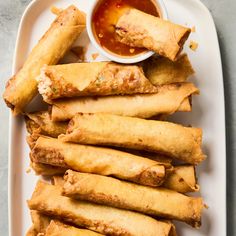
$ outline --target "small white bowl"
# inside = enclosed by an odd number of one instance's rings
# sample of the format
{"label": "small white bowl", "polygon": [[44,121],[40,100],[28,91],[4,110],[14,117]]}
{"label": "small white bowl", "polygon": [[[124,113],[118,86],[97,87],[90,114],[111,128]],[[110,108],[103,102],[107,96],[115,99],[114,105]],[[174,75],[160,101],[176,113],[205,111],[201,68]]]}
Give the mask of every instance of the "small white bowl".
{"label": "small white bowl", "polygon": [[[89,36],[90,40],[95,47],[99,52],[100,53],[108,58],[112,61],[119,62],[117,63],[129,64],[136,63],[144,60],[152,56],[152,55],[156,53],[152,51],[149,51],[135,55],[136,56],[121,56],[111,53],[107,50],[102,47],[97,40],[94,34],[95,34],[92,28],[92,19],[95,8],[96,10],[97,4],[101,1],[99,0],[94,0],[94,1],[91,5],[87,14],[86,24],[88,36]],[[168,16],[166,8],[164,3],[163,0],[154,0],[160,10],[161,18],[167,20]]]}

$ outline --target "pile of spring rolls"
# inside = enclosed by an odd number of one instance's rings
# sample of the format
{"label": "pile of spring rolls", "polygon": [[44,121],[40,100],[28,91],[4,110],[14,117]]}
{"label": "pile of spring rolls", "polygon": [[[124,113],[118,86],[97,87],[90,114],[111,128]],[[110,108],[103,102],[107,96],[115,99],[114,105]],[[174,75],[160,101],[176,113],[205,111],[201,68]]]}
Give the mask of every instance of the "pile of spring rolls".
{"label": "pile of spring rolls", "polygon": [[[50,177],[51,183],[39,179],[28,205],[31,212],[32,226],[26,235],[56,236],[79,235],[175,236],[176,230],[172,220],[182,221],[196,228],[200,227],[202,211],[205,206],[201,197],[187,196],[188,192],[199,192],[199,187],[194,168],[206,158],[202,150],[202,129],[193,127],[187,127],[166,121],[167,117],[176,112],[190,112],[192,108],[192,96],[200,92],[193,83],[186,81],[194,72],[187,54],[180,54],[185,40],[189,33],[189,29],[148,15],[134,9],[126,13],[118,21],[116,30],[120,40],[131,45],[144,46],[159,53],[141,64],[125,65],[109,62],[85,62],[61,65],[57,64],[70,49],[85,27],[85,14],[72,5],[64,10],[57,11],[58,17],[30,54],[20,71],[9,80],[3,97],[15,114],[24,113],[28,134],[27,141],[30,147],[30,165],[37,175]],[[48,106],[48,110],[25,114],[24,109],[39,91]],[[145,27],[145,20],[150,23],[153,29],[145,40],[141,41],[130,30],[137,17],[143,20],[138,27]],[[169,39],[168,33],[174,37]]]}

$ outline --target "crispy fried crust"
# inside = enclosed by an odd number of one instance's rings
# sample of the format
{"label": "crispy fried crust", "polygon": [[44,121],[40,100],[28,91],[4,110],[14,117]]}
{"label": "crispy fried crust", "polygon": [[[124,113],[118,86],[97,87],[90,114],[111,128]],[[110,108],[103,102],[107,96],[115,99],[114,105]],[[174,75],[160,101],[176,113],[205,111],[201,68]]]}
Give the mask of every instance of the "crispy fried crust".
{"label": "crispy fried crust", "polygon": [[66,168],[70,168],[78,171],[111,176],[146,185],[153,186],[158,186],[162,184],[165,178],[166,172],[165,165],[149,159],[139,156],[116,150],[106,148],[89,146],[68,143],[64,143],[57,139],[46,137],[39,137],[30,154],[33,162],[42,163]]}
{"label": "crispy fried crust", "polygon": [[56,217],[63,218],[64,221],[73,223],[78,226],[82,226],[100,233],[109,235],[130,236],[167,236],[171,234],[172,224],[155,220],[153,218],[137,213],[104,206],[102,206],[86,202],[74,200],[61,195],[61,187],[50,185],[39,181],[32,196],[31,200],[28,201],[29,208],[32,210],[37,210],[45,214]]}
{"label": "crispy fried crust", "polygon": [[188,57],[187,54],[183,54],[175,61],[174,62],[164,57],[154,56],[144,62],[144,66],[143,66],[146,77],[155,85],[158,86],[166,84],[184,82],[188,79],[188,77],[194,74],[194,69],[193,69]]}
{"label": "crispy fried crust", "polygon": [[176,84],[171,84],[165,85],[158,87],[158,92],[154,94],[144,94],[129,96],[112,96],[93,98],[86,97],[84,98],[79,98],[69,99],[65,100],[53,101],[52,111],[51,116],[54,121],[66,120],[70,119],[77,113],[108,113],[117,115],[134,117],[147,118],[155,116],[162,114],[169,115],[175,112],[180,111],[191,111],[192,107],[190,101],[190,96],[194,94],[198,94],[199,90],[191,83],[178,83]]}
{"label": "crispy fried crust", "polygon": [[27,131],[31,134],[38,134],[45,135],[57,138],[59,135],[65,133],[67,128],[68,123],[66,122],[54,122],[50,117],[50,115],[48,111],[39,111],[41,112],[28,113],[25,115],[25,119]]}
{"label": "crispy fried crust", "polygon": [[197,198],[189,197],[179,193],[163,188],[152,188],[122,181],[109,177],[91,174],[81,173],[69,170],[65,173],[64,180],[65,178],[65,183],[63,187],[63,195],[77,199],[84,200],[119,208],[137,211],[146,214],[153,215],[169,219],[173,219],[183,221],[194,226],[200,226],[201,220],[201,213],[204,206],[202,198]]}
{"label": "crispy fried crust", "polygon": [[38,211],[33,210],[30,212],[33,225],[32,224],[31,228],[27,231],[26,236],[37,236],[41,235],[43,236],[46,231],[46,227],[47,228],[49,224],[51,219],[47,216],[39,213]]}
{"label": "crispy fried crust", "polygon": [[14,114],[19,114],[24,108],[34,97],[37,93],[37,84],[36,77],[40,74],[40,70],[43,65],[48,64],[52,65],[57,63],[59,59],[63,57],[66,52],[84,29],[85,27],[85,14],[80,11],[73,5],[60,12],[59,16],[57,18],[52,24],[51,26],[31,52],[23,66],[16,75],[13,76],[7,83],[5,91],[3,97],[7,105],[12,109]]}
{"label": "crispy fried crust", "polygon": [[116,31],[118,40],[123,43],[135,47],[144,47],[155,52],[160,55],[168,58],[173,61],[175,60],[182,50],[183,46],[189,35],[191,31],[191,29],[173,23],[151,15],[145,13],[136,9],[128,9],[119,19],[116,25]]}
{"label": "crispy fried crust", "polygon": [[55,175],[54,177],[53,175],[51,182],[53,185],[60,186],[62,187],[63,186],[65,181],[64,180],[63,175]]}
{"label": "crispy fried crust", "polygon": [[39,85],[38,83],[39,92],[43,96],[44,100],[50,102],[51,100],[66,97],[89,96],[99,95],[102,96],[107,95],[124,94],[147,93],[154,93],[158,91],[158,88],[151,84],[149,80],[145,76],[141,67],[134,65],[123,65],[110,62],[93,62],[91,63],[78,63],[50,66],[46,66],[41,70],[41,74],[38,78]]}
{"label": "crispy fried crust", "polygon": [[186,127],[169,122],[149,120],[139,119],[141,118],[126,117],[107,114],[77,114],[70,122],[68,126],[67,133],[59,136],[59,139],[65,142],[75,142],[85,144],[102,145],[123,147],[150,151],[155,152],[192,164],[197,164],[204,160],[205,156],[202,151],[201,147],[202,137],[202,129]]}
{"label": "crispy fried crust", "polygon": [[166,188],[174,190],[181,193],[194,192],[198,192],[200,188],[200,187],[197,183],[197,181],[195,171],[195,167],[192,165],[184,165],[180,166],[175,166],[173,171],[168,175],[165,181],[162,186]]}
{"label": "crispy fried crust", "polygon": [[31,161],[30,165],[33,170],[35,171],[36,175],[49,176],[58,175],[62,174],[63,175],[67,169],[68,168],[59,167],[45,164],[36,162],[33,162]]}
{"label": "crispy fried crust", "polygon": [[39,233],[44,233],[46,232],[46,228],[47,228],[51,220],[51,218],[45,215],[39,213],[38,211],[33,210],[30,212],[33,225],[35,230]]}

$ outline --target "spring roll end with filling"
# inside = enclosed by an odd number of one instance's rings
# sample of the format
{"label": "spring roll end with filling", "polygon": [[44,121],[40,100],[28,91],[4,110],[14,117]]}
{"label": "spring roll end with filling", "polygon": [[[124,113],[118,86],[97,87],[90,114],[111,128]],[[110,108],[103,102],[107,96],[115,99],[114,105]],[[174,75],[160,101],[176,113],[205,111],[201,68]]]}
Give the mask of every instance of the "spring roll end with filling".
{"label": "spring roll end with filling", "polygon": [[[170,22],[148,14],[143,12],[136,9],[130,9],[122,15],[119,19],[116,25],[116,31],[118,40],[121,42],[134,47],[144,47],[170,59],[173,61],[175,61],[182,50],[184,44],[188,37],[191,32],[191,29]],[[142,19],[142,21],[139,20]]]}
{"label": "spring roll end with filling", "polygon": [[77,63],[60,65],[50,66],[45,66],[41,71],[41,73],[37,80],[40,83],[38,84],[39,92],[43,97],[45,101],[49,101],[65,97],[94,96],[116,95],[123,94],[148,93],[156,93],[158,90],[145,76],[141,67],[136,65],[123,65],[112,62],[93,62],[89,63]]}
{"label": "spring roll end with filling", "polygon": [[71,47],[73,43],[85,28],[85,15],[74,6],[73,5],[62,11],[55,21],[51,25],[49,29],[40,40],[29,55],[22,68],[7,82],[3,97],[6,103],[12,110],[15,115],[20,114],[25,107],[34,97],[37,93],[37,84],[36,77],[39,75],[41,67],[46,64],[55,64],[63,57],[67,50]]}

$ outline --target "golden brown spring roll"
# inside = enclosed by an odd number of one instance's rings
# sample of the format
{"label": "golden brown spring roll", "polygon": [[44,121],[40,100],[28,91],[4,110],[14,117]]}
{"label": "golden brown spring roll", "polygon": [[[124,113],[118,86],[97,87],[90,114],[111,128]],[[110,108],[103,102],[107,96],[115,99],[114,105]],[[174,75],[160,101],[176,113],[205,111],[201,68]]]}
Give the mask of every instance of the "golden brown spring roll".
{"label": "golden brown spring roll", "polygon": [[23,109],[34,97],[37,93],[37,84],[36,77],[40,74],[40,70],[42,66],[46,64],[51,65],[56,64],[64,55],[78,37],[85,27],[85,14],[80,11],[73,5],[66,9],[61,12],[57,18],[52,24],[51,26],[31,52],[23,66],[16,75],[15,75],[8,81],[3,97],[7,105],[12,109],[14,114],[20,113]]}
{"label": "golden brown spring roll", "polygon": [[162,86],[158,88],[158,92],[154,94],[144,94],[129,96],[112,96],[93,98],[86,97],[86,98],[69,99],[65,100],[53,101],[53,104],[51,114],[52,120],[57,121],[64,121],[70,119],[77,113],[108,113],[117,115],[134,117],[147,118],[155,116],[162,114],[166,114],[168,115],[178,111],[191,111],[190,96],[199,92],[197,88],[191,83],[179,83],[175,84],[171,84]]}
{"label": "golden brown spring roll", "polygon": [[102,96],[107,95],[124,94],[147,93],[154,93],[158,91],[158,88],[151,84],[149,80],[145,76],[141,67],[134,65],[127,66],[110,62],[92,62],[90,63],[77,63],[61,65],[49,66],[43,68],[40,75],[37,79],[39,83],[38,85],[39,93],[43,96],[44,100],[49,102],[54,99],[65,97],[89,96],[98,95]]}
{"label": "golden brown spring roll", "polygon": [[141,236],[166,236],[171,235],[172,228],[172,224],[166,222],[158,221],[148,216],[133,212],[105,206],[98,205],[86,202],[74,200],[61,195],[61,187],[47,184],[39,181],[31,198],[28,202],[28,205],[31,210],[36,210],[48,215],[61,218],[66,222],[70,222],[78,226],[82,226],[88,229],[104,234],[122,236],[120,235]]}
{"label": "golden brown spring roll", "polygon": [[158,163],[163,164],[166,168],[166,177],[164,183],[160,186],[162,187],[176,191],[182,193],[194,192],[198,192],[200,189],[200,187],[197,182],[197,179],[194,165],[183,165],[173,166],[172,164],[173,160],[172,159],[165,156],[162,156],[158,154],[147,152],[140,150],[139,150],[122,149],[122,151],[128,152],[139,156],[145,157],[158,162]]}
{"label": "golden brown spring roll", "polygon": [[47,228],[45,236],[101,236],[103,235],[89,230],[84,229],[80,229],[69,225],[64,224],[59,221],[56,221],[52,220]]}
{"label": "golden brown spring roll", "polygon": [[173,219],[183,221],[197,227],[200,226],[201,220],[201,213],[204,206],[202,198],[197,198],[189,197],[174,191],[162,188],[153,188],[149,187],[126,182],[114,178],[98,175],[76,172],[69,169],[64,176],[65,182],[63,189],[63,193],[65,196],[77,199],[89,201],[100,204],[125,209],[136,211],[146,214],[153,215],[169,219]]}
{"label": "golden brown spring roll", "polygon": [[106,148],[89,146],[69,143],[64,143],[57,139],[46,137],[39,137],[34,146],[30,154],[32,161],[45,164],[76,170],[81,172],[92,173],[103,175],[114,176],[118,178],[146,185],[154,186],[158,186],[162,184],[166,175],[166,166],[155,161],[139,156],[116,150]]}
{"label": "golden brown spring roll", "polygon": [[67,128],[68,123],[66,122],[54,122],[50,117],[50,115],[48,111],[41,111],[39,112],[29,113],[25,115],[25,119],[27,131],[31,134],[40,134],[49,136],[57,138],[59,135],[65,133]]}
{"label": "golden brown spring roll", "polygon": [[49,176],[64,174],[67,169],[66,168],[54,166],[40,163],[32,162],[31,160],[30,166],[35,172],[36,175]]}
{"label": "golden brown spring roll", "polygon": [[133,47],[143,47],[153,51],[160,55],[168,58],[173,61],[175,60],[182,50],[183,46],[189,35],[191,31],[191,29],[173,23],[151,15],[145,13],[136,9],[130,9],[123,14],[119,19],[116,25],[116,32],[118,40],[123,43],[129,45]]}
{"label": "golden brown spring roll", "polygon": [[[171,170],[166,176],[164,181],[161,186],[181,193],[195,192],[199,192],[200,187],[197,183],[196,177],[195,174],[194,166],[188,165],[190,166],[175,166],[174,169],[168,166],[168,170],[167,168],[166,171]],[[49,176],[53,176],[53,180],[57,183],[54,185],[63,185],[59,182],[63,183],[61,176],[56,176],[57,177],[58,177],[55,181],[55,174],[56,175],[63,175],[66,171],[69,168],[73,168],[68,166],[67,168],[60,167],[58,166],[54,166],[54,162],[58,161],[54,161],[51,165],[52,160],[47,160],[47,163],[51,163],[49,164],[44,164],[36,162],[31,162],[30,167],[35,171],[36,175]],[[76,168],[76,164],[74,169],[80,171],[79,168]],[[96,172],[87,172],[90,173],[98,173]],[[65,165],[64,163],[63,166]]]}
{"label": "golden brown spring roll", "polygon": [[183,126],[169,122],[149,120],[146,120],[138,118],[119,116],[108,114],[77,114],[69,123],[67,131],[65,135],[63,134],[59,136],[59,139],[65,142],[72,142],[84,144],[102,145],[123,147],[133,149],[150,151],[162,154],[181,161],[192,164],[197,164],[204,160],[205,156],[202,151],[201,147],[202,139],[202,130],[199,128],[192,128]]}
{"label": "golden brown spring roll", "polygon": [[195,73],[190,62],[188,58],[187,54],[183,54],[175,61],[174,62],[164,57],[155,56],[145,61],[143,66],[146,77],[150,80],[152,84],[160,86],[161,85],[180,82],[186,82],[189,76],[190,76]]}
{"label": "golden brown spring roll", "polygon": [[165,181],[162,186],[163,187],[182,193],[193,192],[198,192],[200,188],[197,182],[195,171],[195,167],[192,165],[184,165],[180,166],[175,166],[171,173],[169,174],[165,180]]}

